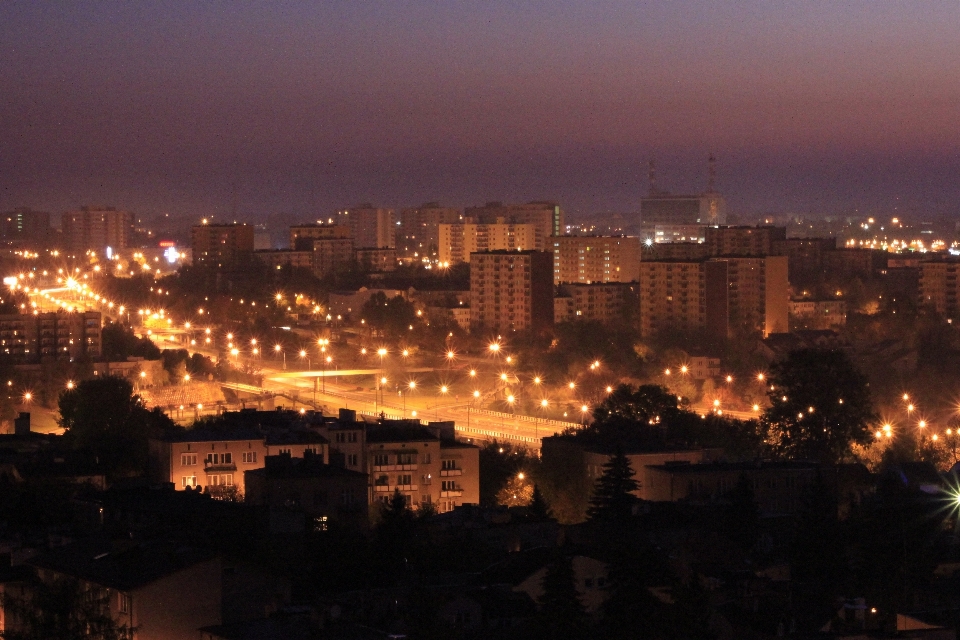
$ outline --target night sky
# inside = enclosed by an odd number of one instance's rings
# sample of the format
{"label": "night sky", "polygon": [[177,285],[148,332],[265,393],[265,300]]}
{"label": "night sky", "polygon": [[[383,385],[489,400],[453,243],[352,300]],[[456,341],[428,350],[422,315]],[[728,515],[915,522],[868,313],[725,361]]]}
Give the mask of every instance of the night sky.
{"label": "night sky", "polygon": [[718,188],[727,195],[733,213],[891,211],[929,215],[960,211],[960,2],[948,2],[588,2],[403,2],[214,3],[0,2],[0,209],[23,205],[58,211],[81,204],[110,204],[143,213],[226,216],[235,202],[242,217],[283,211],[310,215],[365,201],[398,208],[432,200],[460,206],[495,200],[557,199],[570,212],[631,211],[646,188],[646,162],[657,159],[659,186],[681,193],[705,188],[707,154],[718,157]]}

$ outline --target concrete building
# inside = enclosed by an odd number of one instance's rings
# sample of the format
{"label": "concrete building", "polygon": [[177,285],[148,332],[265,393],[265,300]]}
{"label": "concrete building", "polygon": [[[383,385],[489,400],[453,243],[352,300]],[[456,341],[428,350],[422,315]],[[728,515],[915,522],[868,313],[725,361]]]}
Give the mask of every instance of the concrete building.
{"label": "concrete building", "polygon": [[222,561],[209,552],[171,541],[127,541],[113,542],[88,539],[53,549],[29,560],[28,564],[34,568],[40,581],[52,585],[64,580],[76,580],[82,592],[91,596],[92,602],[102,601],[104,614],[133,631],[132,637],[138,640],[176,640],[199,637],[199,628],[222,623],[224,570]]}
{"label": "concrete building", "polygon": [[395,248],[396,219],[394,210],[374,207],[370,204],[363,204],[359,206],[339,212],[339,223],[350,228],[350,234],[354,241],[354,246],[358,248]]}
{"label": "concrete building", "polygon": [[102,320],[100,312],[73,312],[60,311],[44,313],[0,315],[0,350],[14,361],[22,363],[34,363],[48,358],[71,359],[84,355],[99,357],[101,353],[101,326]]}
{"label": "concrete building", "polygon": [[254,227],[243,223],[235,223],[213,224],[205,223],[191,227],[191,244],[194,263],[219,267],[232,263],[243,255],[252,253],[254,249]]}
{"label": "concrete building", "polygon": [[456,506],[479,503],[479,449],[475,446],[455,441],[452,423],[432,424],[425,427],[415,420],[390,420],[377,423],[356,422],[354,412],[341,410],[340,420],[327,422],[322,431],[345,468],[367,474],[372,491],[371,504],[385,503],[398,491],[406,497],[408,504],[415,508],[425,504],[432,504],[441,512],[452,511]]}
{"label": "concrete building", "polygon": [[624,323],[628,321],[638,302],[638,284],[609,283],[575,284],[560,285],[554,304],[554,322],[579,320],[596,321],[606,324]]}
{"label": "concrete building", "polygon": [[696,261],[645,261],[641,264],[640,291],[640,333],[645,337],[667,330],[704,331],[717,338],[725,338],[733,332],[757,331],[765,335],[788,331],[788,300],[787,259],[783,257],[728,257]]}
{"label": "concrete building", "polygon": [[654,232],[656,225],[721,225],[726,223],[726,201],[720,194],[710,193],[698,195],[676,195],[659,193],[642,198],[640,202],[640,222],[642,227]]}
{"label": "concrete building", "polygon": [[396,246],[399,256],[418,260],[427,259],[434,260],[439,258],[440,239],[439,234],[440,224],[455,224],[462,221],[462,215],[459,209],[441,206],[436,202],[424,204],[415,208],[408,208],[401,210],[396,237]]}
{"label": "concrete building", "polygon": [[469,262],[472,253],[503,250],[514,251],[531,250],[542,251],[545,247],[543,237],[535,224],[515,224],[503,222],[487,223],[467,223],[441,224],[438,231],[438,259],[441,264],[455,264]]}
{"label": "concrete building", "polygon": [[263,468],[265,457],[286,454],[300,459],[308,452],[329,462],[329,449],[327,441],[317,433],[302,429],[261,429],[256,426],[239,424],[229,429],[193,429],[168,435],[149,442],[150,474],[155,481],[172,483],[178,490],[201,488],[206,492],[216,494],[233,489],[242,495],[245,491],[245,471]]}
{"label": "concrete building", "polygon": [[102,252],[109,248],[114,252],[128,247],[133,223],[132,213],[111,207],[83,207],[78,211],[63,212],[61,220],[61,243],[65,251],[78,255],[90,250]]}
{"label": "concrete building", "polygon": [[535,330],[552,326],[554,317],[553,299],[552,254],[548,252],[529,251],[511,252],[506,250],[472,254],[470,272],[470,302],[472,330],[481,331],[485,330],[502,331]]}
{"label": "concrete building", "polygon": [[791,318],[794,324],[800,326],[804,329],[811,329],[816,330],[829,329],[846,324],[847,310],[847,301],[834,299],[824,300],[800,299],[792,299],[789,305]]}
{"label": "concrete building", "polygon": [[355,258],[358,268],[363,272],[374,272],[378,273],[395,271],[398,263],[396,250],[389,248],[358,248],[355,253]]}
{"label": "concrete building", "polygon": [[822,253],[823,269],[826,273],[839,277],[854,277],[869,278],[873,276],[875,272],[885,269],[887,265],[887,256],[890,255],[886,251],[862,248],[839,248],[832,251],[826,251]]}
{"label": "concrete building", "polygon": [[253,256],[265,264],[271,269],[280,269],[285,266],[301,268],[313,270],[314,258],[314,251],[300,251],[287,249],[254,251]]}
{"label": "concrete building", "polygon": [[958,275],[960,275],[960,261],[939,261],[923,262],[919,264],[919,300],[920,304],[949,319],[956,320],[960,315],[960,284],[958,284]]}
{"label": "concrete building", "polygon": [[40,248],[48,246],[52,239],[53,231],[50,225],[50,216],[49,212],[35,211],[27,207],[21,207],[13,210],[0,214],[0,238],[3,242],[16,246],[23,246]]}
{"label": "concrete building", "polygon": [[311,248],[313,253],[313,269],[316,276],[321,278],[327,275],[352,268],[355,263],[355,255],[354,242],[352,238],[343,238],[332,237],[326,238],[313,239]]}
{"label": "concrete building", "polygon": [[786,228],[769,226],[721,226],[719,227],[706,227],[704,231],[704,243],[712,256],[763,256],[772,255],[771,249],[774,242],[780,240],[786,240]]}
{"label": "concrete building", "polygon": [[664,243],[687,242],[700,243],[704,242],[706,225],[697,224],[655,224],[653,227],[653,234],[644,236],[644,241],[649,237],[655,244]]}
{"label": "concrete building", "polygon": [[504,205],[500,202],[489,202],[481,207],[467,207],[464,212],[464,220],[474,222],[487,224],[496,223],[501,221],[516,224],[534,224],[537,228],[537,233],[543,238],[562,235],[564,231],[564,213],[557,203],[546,201],[537,201],[524,204]]}
{"label": "concrete building", "polygon": [[720,358],[705,356],[691,356],[685,364],[688,368],[688,373],[693,380],[704,380],[720,376],[721,372],[721,365]]}
{"label": "concrete building", "polygon": [[708,246],[701,242],[674,242],[648,245],[643,245],[641,256],[642,261],[654,260],[697,261],[712,257]]}
{"label": "concrete building", "polygon": [[636,282],[639,276],[641,244],[639,238],[630,237],[568,236],[560,236],[549,239],[552,245],[554,264],[554,284],[567,283],[583,283]]}
{"label": "concrete building", "polygon": [[295,510],[303,513],[314,521],[314,530],[325,530],[329,523],[341,523],[366,527],[370,499],[367,474],[330,464],[319,455],[306,451],[303,458],[296,458],[287,453],[266,457],[263,468],[244,471],[245,501],[254,505],[268,506],[272,509]]}
{"label": "concrete building", "polygon": [[788,260],[788,273],[789,281],[796,286],[809,286],[815,284],[820,278],[823,272],[825,254],[836,250],[836,238],[791,238],[787,239],[775,240],[771,243],[770,255],[779,256],[786,256]]}
{"label": "concrete building", "polygon": [[313,250],[313,241],[325,239],[341,239],[350,237],[350,228],[343,225],[339,225],[319,223],[295,225],[290,227],[290,233],[289,248],[298,251],[309,251]]}

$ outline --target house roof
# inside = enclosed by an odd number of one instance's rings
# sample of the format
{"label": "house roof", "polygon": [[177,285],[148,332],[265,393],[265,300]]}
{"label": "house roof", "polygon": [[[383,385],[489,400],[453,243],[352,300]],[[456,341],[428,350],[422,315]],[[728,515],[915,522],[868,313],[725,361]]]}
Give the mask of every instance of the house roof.
{"label": "house roof", "polygon": [[137,543],[126,541],[115,542],[100,540],[85,540],[52,550],[28,561],[34,567],[48,570],[102,586],[124,591],[131,591],[215,557],[211,552],[166,541],[156,541]]}

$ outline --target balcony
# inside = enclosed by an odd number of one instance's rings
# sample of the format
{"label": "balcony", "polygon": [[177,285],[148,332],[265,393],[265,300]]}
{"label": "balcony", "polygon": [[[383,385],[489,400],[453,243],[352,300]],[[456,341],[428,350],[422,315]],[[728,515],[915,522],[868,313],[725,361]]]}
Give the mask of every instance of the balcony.
{"label": "balcony", "polygon": [[204,459],[204,471],[209,472],[227,472],[236,471],[237,467],[235,463],[213,463]]}
{"label": "balcony", "polygon": [[384,492],[388,492],[391,490],[390,489],[389,485],[377,484],[375,485],[374,486],[374,491],[378,493]]}
{"label": "balcony", "polygon": [[440,498],[459,497],[463,495],[463,491],[459,489],[457,490],[441,491]]}
{"label": "balcony", "polygon": [[441,477],[447,477],[460,476],[464,473],[462,469],[443,469],[439,472]]}

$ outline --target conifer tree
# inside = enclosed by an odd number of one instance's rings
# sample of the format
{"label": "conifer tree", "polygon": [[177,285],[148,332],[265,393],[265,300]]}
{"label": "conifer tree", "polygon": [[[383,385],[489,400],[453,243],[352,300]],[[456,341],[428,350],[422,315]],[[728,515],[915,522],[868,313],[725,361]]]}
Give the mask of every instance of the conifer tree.
{"label": "conifer tree", "polygon": [[637,500],[634,493],[639,487],[639,483],[634,479],[635,473],[630,464],[629,460],[622,450],[618,447],[615,453],[603,466],[603,472],[596,484],[587,514],[591,521],[604,520],[622,522],[628,519],[632,514],[633,507]]}
{"label": "conifer tree", "polygon": [[552,514],[548,505],[538,485],[534,484],[531,500],[528,506],[528,512],[530,516],[539,519],[547,519],[552,518]]}
{"label": "conifer tree", "polygon": [[586,637],[587,618],[576,588],[576,580],[571,557],[562,555],[549,566],[542,582],[544,592],[540,600],[540,617],[543,623],[544,638],[573,640]]}

